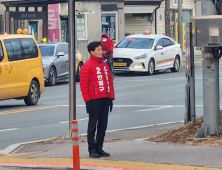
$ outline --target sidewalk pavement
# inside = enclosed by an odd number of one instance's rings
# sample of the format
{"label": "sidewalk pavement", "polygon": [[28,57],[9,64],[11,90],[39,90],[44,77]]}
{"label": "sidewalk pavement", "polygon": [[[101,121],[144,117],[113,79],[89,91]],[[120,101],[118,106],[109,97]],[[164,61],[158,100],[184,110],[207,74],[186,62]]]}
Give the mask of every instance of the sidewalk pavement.
{"label": "sidewalk pavement", "polygon": [[[150,126],[133,129],[129,129],[118,131],[113,131],[107,133],[104,145],[104,150],[111,153],[110,157],[95,159],[90,159],[88,155],[86,137],[84,136],[80,137],[80,158],[81,170],[144,170],[142,169],[151,170],[217,170],[222,169],[222,163],[221,159],[222,155],[222,147],[195,146],[148,142],[144,140],[144,137],[148,138],[152,136],[160,134],[169,130],[177,128],[183,125],[183,123],[174,123]],[[0,170],[14,170],[28,168],[27,170],[39,168],[46,169],[72,169],[72,142],[68,139],[57,139],[55,140],[42,142],[21,144],[13,149],[3,151],[4,154],[0,156]]]}

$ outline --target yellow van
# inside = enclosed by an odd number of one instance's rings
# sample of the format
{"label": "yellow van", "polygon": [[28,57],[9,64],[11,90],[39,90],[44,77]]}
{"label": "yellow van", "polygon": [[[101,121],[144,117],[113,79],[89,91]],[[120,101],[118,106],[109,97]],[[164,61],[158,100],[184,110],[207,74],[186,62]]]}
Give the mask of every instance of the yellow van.
{"label": "yellow van", "polygon": [[11,99],[24,99],[26,105],[36,105],[41,94],[44,90],[44,76],[42,64],[41,54],[38,46],[33,36],[27,35],[15,35],[9,34],[11,35],[0,35],[0,100]]}

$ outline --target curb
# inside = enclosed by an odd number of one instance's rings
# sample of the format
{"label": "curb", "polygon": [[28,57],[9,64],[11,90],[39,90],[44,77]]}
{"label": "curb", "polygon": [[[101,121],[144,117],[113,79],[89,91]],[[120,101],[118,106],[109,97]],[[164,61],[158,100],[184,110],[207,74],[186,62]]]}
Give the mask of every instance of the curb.
{"label": "curb", "polygon": [[21,143],[13,144],[9,146],[5,149],[0,152],[0,155],[6,155],[10,153],[17,148],[22,145],[27,144],[36,143],[40,142],[44,142],[54,140],[59,138],[62,136],[58,136],[58,137],[51,138],[42,140],[33,141]]}
{"label": "curb", "polygon": [[[68,169],[73,168],[73,165],[71,164],[44,164],[38,163],[40,164],[28,163],[6,163],[2,162],[1,164],[0,162],[0,167],[15,167],[32,168],[42,168],[59,169]],[[85,165],[80,165],[80,169],[83,170],[142,170],[140,169],[124,168],[117,167],[103,166],[91,165],[87,165],[83,164]]]}

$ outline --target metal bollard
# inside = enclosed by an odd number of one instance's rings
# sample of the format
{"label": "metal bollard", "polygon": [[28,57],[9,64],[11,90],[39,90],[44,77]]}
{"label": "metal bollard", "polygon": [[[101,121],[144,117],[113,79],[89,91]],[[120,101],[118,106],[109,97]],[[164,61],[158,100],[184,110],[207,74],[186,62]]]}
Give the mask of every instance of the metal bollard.
{"label": "metal bollard", "polygon": [[79,148],[79,144],[78,129],[78,122],[77,120],[73,120],[72,123],[72,135],[73,151],[73,170],[80,170],[80,163]]}

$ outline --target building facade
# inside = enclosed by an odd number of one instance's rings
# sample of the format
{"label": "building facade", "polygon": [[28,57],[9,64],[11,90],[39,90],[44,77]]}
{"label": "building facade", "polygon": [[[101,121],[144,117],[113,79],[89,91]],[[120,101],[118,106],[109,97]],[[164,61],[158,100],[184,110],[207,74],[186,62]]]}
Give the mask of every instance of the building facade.
{"label": "building facade", "polygon": [[[89,55],[86,49],[89,42],[96,41],[100,41],[102,33],[107,33],[114,42],[115,43],[119,41],[125,37],[124,9],[124,1],[118,1],[115,0],[111,1],[88,1],[76,2],[76,21],[77,43],[77,47],[83,55],[88,59]],[[60,14],[59,12],[60,20],[60,36],[62,42],[68,42],[68,4],[66,3],[64,4],[60,4]]]}

